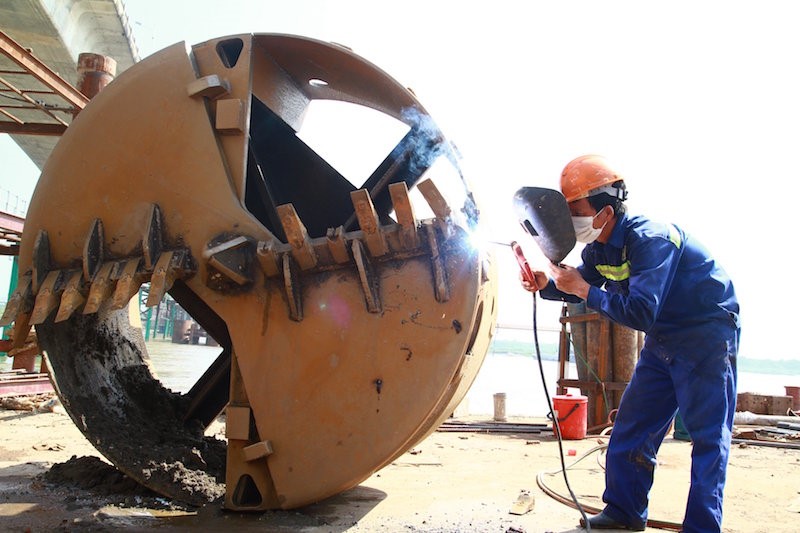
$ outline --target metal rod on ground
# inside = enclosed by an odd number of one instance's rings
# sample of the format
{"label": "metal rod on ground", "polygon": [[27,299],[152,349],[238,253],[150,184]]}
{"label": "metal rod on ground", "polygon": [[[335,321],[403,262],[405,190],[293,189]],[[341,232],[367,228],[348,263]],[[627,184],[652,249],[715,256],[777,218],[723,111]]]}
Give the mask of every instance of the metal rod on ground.
{"label": "metal rod on ground", "polygon": [[795,450],[800,449],[800,444],[796,444],[783,442],[773,441],[767,441],[747,439],[741,439],[735,438],[730,441],[735,444],[759,446],[779,448],[786,449],[793,449]]}

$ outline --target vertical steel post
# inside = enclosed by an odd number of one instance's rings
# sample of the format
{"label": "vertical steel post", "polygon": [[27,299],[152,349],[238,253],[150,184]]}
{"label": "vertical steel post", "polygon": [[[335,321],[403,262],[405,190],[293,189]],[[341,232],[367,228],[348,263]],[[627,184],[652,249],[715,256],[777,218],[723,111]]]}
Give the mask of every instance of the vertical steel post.
{"label": "vertical steel post", "polygon": [[[150,331],[150,323],[152,311],[152,308],[147,308],[145,324],[144,330],[145,338],[145,342],[149,341]],[[140,288],[139,293],[140,307],[141,309],[142,293],[142,289]]]}
{"label": "vertical steel post", "polygon": [[170,337],[168,338],[172,338],[174,329],[174,324],[176,308],[177,304],[174,300],[170,299],[168,302],[168,307],[169,309],[167,327],[169,331],[169,335],[165,334],[165,338]]}
{"label": "vertical steel post", "polygon": [[[18,271],[18,256],[13,256],[12,261],[12,268],[10,277],[10,281],[7,299],[7,301],[10,300],[11,296],[16,289],[17,285]],[[12,330],[12,326],[10,325],[2,328],[2,333],[0,336],[0,338],[5,339],[9,339],[8,333]],[[0,355],[6,356],[6,352],[0,350]]]}
{"label": "vertical steel post", "polygon": [[[562,380],[565,379],[566,375],[567,362],[569,354],[569,348],[570,342],[569,335],[567,331],[567,306],[565,302],[562,306],[561,315],[561,329],[559,339],[558,367],[559,377],[557,384],[556,395],[563,395],[567,393],[567,388],[562,385]],[[576,368],[577,366],[577,356],[576,358]]]}

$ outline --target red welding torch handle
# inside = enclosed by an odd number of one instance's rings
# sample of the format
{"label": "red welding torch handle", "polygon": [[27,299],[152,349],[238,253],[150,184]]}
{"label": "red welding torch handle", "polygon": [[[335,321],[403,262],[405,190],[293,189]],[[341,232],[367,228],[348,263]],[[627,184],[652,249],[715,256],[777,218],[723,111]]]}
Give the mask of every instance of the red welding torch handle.
{"label": "red welding torch handle", "polygon": [[537,288],[534,276],[520,246],[516,241],[512,241],[510,244],[521,270],[523,279],[530,284],[532,289],[536,290]]}

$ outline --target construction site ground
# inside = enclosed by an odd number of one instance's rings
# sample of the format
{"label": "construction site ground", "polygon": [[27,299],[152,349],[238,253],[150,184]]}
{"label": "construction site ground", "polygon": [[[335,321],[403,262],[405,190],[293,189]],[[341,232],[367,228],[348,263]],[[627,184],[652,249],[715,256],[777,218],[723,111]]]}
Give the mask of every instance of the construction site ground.
{"label": "construction site ground", "polygon": [[[156,530],[354,532],[394,531],[403,532],[577,532],[580,512],[545,492],[536,481],[540,477],[549,491],[569,496],[561,473],[549,474],[561,468],[558,441],[549,433],[483,433],[472,431],[438,431],[355,488],[303,509],[254,513],[225,512],[218,501],[199,509],[180,506],[133,485],[101,458],[56,402],[53,409],[43,412],[7,409],[0,410],[0,528],[4,531],[65,531]],[[800,513],[800,450],[741,444],[733,446],[725,498],[724,531],[734,533],[797,532]],[[688,489],[691,443],[667,437],[662,446],[650,506],[651,519],[680,523]],[[570,486],[583,505],[601,507],[604,453],[598,448],[607,439],[591,436],[562,443],[567,466],[581,459],[567,470]],[[514,506],[526,492],[531,496],[532,508]],[[473,417],[465,421],[472,424],[492,421]],[[513,423],[547,422],[542,420],[514,419]],[[222,425],[210,428],[222,435]]]}

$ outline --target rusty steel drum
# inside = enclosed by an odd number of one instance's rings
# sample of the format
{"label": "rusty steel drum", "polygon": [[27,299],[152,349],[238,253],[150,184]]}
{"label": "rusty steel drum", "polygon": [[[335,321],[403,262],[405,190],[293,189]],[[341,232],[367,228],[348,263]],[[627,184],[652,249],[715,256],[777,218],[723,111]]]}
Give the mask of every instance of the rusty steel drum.
{"label": "rusty steel drum", "polygon": [[[60,398],[77,426],[106,458],[127,474],[158,493],[197,505],[223,497],[228,509],[257,510],[300,507],[353,487],[434,431],[464,397],[484,359],[496,319],[496,276],[493,256],[472,246],[469,237],[480,223],[479,210],[462,173],[460,155],[410,91],[374,65],[342,46],[290,35],[248,34],[215,39],[189,48],[180,42],[138,63],[111,82],[76,117],[47,161],[31,202],[21,246],[19,284],[2,319],[20,339],[33,325],[49,358]],[[149,364],[143,336],[129,303],[143,284],[148,288],[147,306],[154,306],[168,293],[220,344],[221,353],[186,394],[165,389]],[[345,102],[387,117],[404,132],[367,175],[346,177],[298,135],[313,101]],[[225,440],[206,435],[205,429],[223,413],[226,421]],[[350,134],[345,120],[339,126],[344,142]]]}

